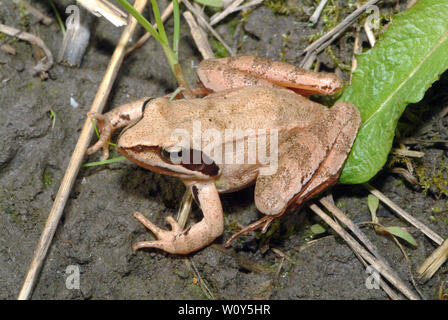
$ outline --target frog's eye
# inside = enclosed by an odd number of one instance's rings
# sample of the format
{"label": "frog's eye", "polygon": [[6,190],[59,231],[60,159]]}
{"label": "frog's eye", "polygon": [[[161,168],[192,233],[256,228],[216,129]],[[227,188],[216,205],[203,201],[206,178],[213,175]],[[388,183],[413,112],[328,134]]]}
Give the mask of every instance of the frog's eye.
{"label": "frog's eye", "polygon": [[166,160],[174,164],[179,164],[182,162],[182,158],[184,154],[185,150],[185,149],[180,146],[170,146],[172,147],[162,148],[161,152],[161,156]]}

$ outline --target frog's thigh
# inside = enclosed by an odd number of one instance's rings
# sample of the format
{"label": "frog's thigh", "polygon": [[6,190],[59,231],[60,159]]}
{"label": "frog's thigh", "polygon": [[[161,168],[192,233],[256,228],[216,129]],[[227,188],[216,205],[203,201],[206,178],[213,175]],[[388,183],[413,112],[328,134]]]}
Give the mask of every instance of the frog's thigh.
{"label": "frog's thigh", "polygon": [[267,215],[276,215],[282,213],[289,203],[302,189],[311,178],[325,157],[325,147],[321,143],[316,135],[306,131],[297,131],[290,136],[279,148],[277,171],[271,175],[262,175],[257,178],[255,190],[255,203],[258,209],[263,213]]}
{"label": "frog's thigh", "polygon": [[[327,187],[335,183],[336,183],[345,161],[350,151],[361,123],[361,119],[358,109],[353,105],[346,103],[338,103],[332,108],[333,112],[344,116],[348,120],[342,128],[335,142],[332,147],[330,152],[315,175],[312,181],[308,184],[303,192],[305,194],[310,195],[307,199],[313,195],[319,193]],[[307,200],[305,199],[301,199],[302,202]]]}
{"label": "frog's thigh", "polygon": [[272,176],[259,176],[256,183],[255,194],[255,202],[258,209],[266,215],[276,215],[281,213],[293,202],[300,204],[336,181],[342,166],[350,150],[361,122],[359,112],[353,105],[346,103],[338,103],[324,116],[305,131],[299,131],[291,135],[279,148],[278,170]]}

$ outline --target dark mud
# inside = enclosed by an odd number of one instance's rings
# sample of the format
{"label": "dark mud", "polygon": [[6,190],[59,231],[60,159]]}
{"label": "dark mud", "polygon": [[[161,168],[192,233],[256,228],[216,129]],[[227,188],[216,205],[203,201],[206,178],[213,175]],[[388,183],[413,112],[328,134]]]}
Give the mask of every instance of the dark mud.
{"label": "dark mud", "polygon": [[[17,297],[41,232],[81,129],[120,32],[104,20],[95,22],[93,37],[80,69],[56,65],[50,71],[51,80],[42,81],[28,72],[35,62],[29,44],[9,39],[19,53],[13,57],[0,53],[0,299],[13,299]],[[132,243],[154,238],[132,215],[133,211],[139,211],[160,226],[166,226],[164,217],[176,214],[184,189],[183,185],[176,179],[152,173],[127,162],[81,169],[61,220],[32,298],[37,299],[207,299],[206,293],[196,283],[185,258],[153,250],[133,252]],[[270,240],[270,247],[280,250],[291,258],[284,261],[272,249],[262,253],[262,238],[259,234],[246,237],[235,243],[230,250],[266,268],[259,272],[247,270],[235,257],[209,247],[189,256],[216,299],[388,299],[383,290],[367,289],[365,284],[368,274],[350,248],[327,227],[328,233],[320,240],[309,244],[310,226],[321,221],[307,210],[302,210],[283,217],[278,230]],[[234,16],[227,19],[217,30],[243,54],[258,55],[299,64],[301,50],[308,44],[307,37],[322,29],[322,22],[312,29],[306,20],[311,9],[306,7],[289,15],[274,14],[270,8],[260,6],[245,16],[239,28]],[[143,96],[159,96],[174,90],[176,85],[159,45],[151,40],[125,60],[108,103],[109,108]],[[372,183],[408,212],[444,237],[448,234],[446,195],[433,186],[426,193],[420,188],[411,186],[384,170]],[[235,230],[236,222],[245,225],[261,217],[253,204],[253,187],[239,192],[222,196],[226,222],[225,233],[214,243],[223,244]],[[422,133],[415,129],[417,137],[447,139],[446,121],[436,117],[446,102],[446,90],[448,83],[446,79],[437,84],[427,95],[423,103],[430,104],[418,126],[428,129]],[[367,192],[359,186],[338,186],[334,188],[335,201],[356,222],[370,221],[367,205]],[[406,226],[420,244],[416,249],[405,245],[414,271],[435,248],[434,244],[414,228],[403,222],[385,207],[380,206],[379,215],[383,224]],[[409,271],[406,260],[392,239],[376,234],[368,227],[362,228],[386,259],[409,285]],[[182,28],[181,62],[190,83],[195,83],[194,70],[200,58],[186,28]],[[428,176],[440,170],[447,159],[446,151],[441,145],[416,146],[426,154],[419,166],[426,166]],[[1,1],[0,6],[0,22],[20,28],[23,19],[14,3]],[[54,24],[48,27],[40,26],[41,37],[56,56],[62,37],[59,28]],[[429,282],[417,286],[426,298],[436,298],[440,283],[447,278],[445,265]],[[344,63],[351,64],[352,30],[332,48]],[[66,268],[72,264],[80,269],[80,290],[69,290],[66,286]],[[323,70],[334,70],[347,77],[324,52],[319,56]],[[31,1],[35,6],[52,15],[46,1]],[[57,1],[60,13],[71,1]],[[194,207],[193,220],[201,219],[200,211]],[[49,114],[52,110],[56,115],[54,128]],[[98,154],[86,158],[86,162],[97,161]],[[410,110],[420,110],[421,103]],[[79,106],[73,107],[72,98]]]}

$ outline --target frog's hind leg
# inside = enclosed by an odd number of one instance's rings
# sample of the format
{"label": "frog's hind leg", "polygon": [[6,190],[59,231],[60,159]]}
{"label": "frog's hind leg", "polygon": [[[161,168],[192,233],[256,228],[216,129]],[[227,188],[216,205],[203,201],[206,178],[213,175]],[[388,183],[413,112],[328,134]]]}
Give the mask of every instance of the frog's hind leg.
{"label": "frog's hind leg", "polygon": [[279,86],[288,88],[304,96],[309,96],[313,94],[333,94],[343,87],[343,81],[339,79],[336,75],[330,73],[312,72],[281,61],[273,61],[262,57],[246,56],[238,56],[219,59],[212,59],[202,61],[197,71],[199,78],[206,87],[216,91],[220,91],[231,88],[259,85],[266,86]]}
{"label": "frog's hind leg", "polygon": [[[339,103],[332,108],[327,117],[323,117],[321,121],[331,123],[330,127],[322,125],[318,122],[308,131],[297,131],[290,135],[279,147],[279,158],[277,171],[271,175],[264,175],[257,178],[255,190],[255,203],[258,209],[266,216],[243,229],[231,237],[225,244],[228,245],[238,237],[263,226],[263,233],[273,221],[283,215],[287,209],[294,209],[299,207],[313,196],[332,184],[336,183],[345,160],[350,150],[360,124],[360,117],[359,112],[353,105],[346,103]],[[326,127],[329,129],[325,131],[321,130]]]}
{"label": "frog's hind leg", "polygon": [[211,243],[222,234],[224,228],[223,213],[218,193],[213,182],[208,183],[197,183],[192,186],[192,192],[203,213],[204,217],[201,221],[183,231],[176,221],[171,217],[167,217],[167,222],[173,227],[170,231],[162,229],[158,227],[138,212],[133,215],[143,224],[155,234],[157,241],[145,241],[134,244],[133,248],[136,250],[142,248],[157,248],[173,254],[187,254],[200,249]]}
{"label": "frog's hind leg", "polygon": [[277,218],[283,215],[288,206],[288,204],[312,177],[315,172],[324,159],[325,155],[325,149],[317,137],[311,133],[306,131],[295,131],[279,146],[278,155],[279,158],[277,171],[271,175],[263,175],[258,177],[256,181],[255,194],[255,203],[257,208],[266,216],[244,228],[240,231],[232,236],[226,243],[226,247],[234,240],[240,236],[260,228],[265,232],[271,223]]}
{"label": "frog's hind leg", "polygon": [[356,137],[356,134],[361,124],[361,119],[358,109],[349,103],[337,103],[332,109],[348,118],[347,124],[342,128],[328,155],[320,166],[312,179],[301,192],[301,194],[306,196],[299,197],[294,203],[292,203],[289,209],[293,210],[299,207],[305,202],[313,196],[319,193],[328,187],[336,183],[343,168],[344,163],[350,151]]}

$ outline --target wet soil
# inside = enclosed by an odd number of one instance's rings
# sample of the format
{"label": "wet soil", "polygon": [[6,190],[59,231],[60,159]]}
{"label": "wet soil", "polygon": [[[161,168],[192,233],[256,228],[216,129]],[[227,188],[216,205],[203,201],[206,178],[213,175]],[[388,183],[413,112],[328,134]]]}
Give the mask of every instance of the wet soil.
{"label": "wet soil", "polygon": [[[71,68],[57,64],[50,70],[50,79],[43,81],[28,72],[35,63],[30,45],[21,41],[5,39],[17,49],[17,56],[0,53],[0,299],[14,299],[18,295],[35,248],[89,109],[120,33],[117,29],[101,18],[95,22],[91,41],[81,67]],[[137,241],[153,239],[153,235],[131,216],[134,211],[139,211],[158,225],[166,228],[165,217],[176,214],[185,188],[179,180],[149,172],[127,161],[108,165],[81,169],[72,191],[32,297],[38,299],[210,299],[198,283],[186,258],[154,250],[132,251],[132,244]],[[256,233],[234,242],[229,255],[211,246],[188,256],[215,299],[388,299],[383,290],[367,289],[366,280],[369,275],[352,250],[307,208],[284,216],[267,245],[267,237]],[[309,42],[308,36],[322,30],[323,22],[312,28],[307,20],[312,11],[312,1],[305,1],[300,10],[282,15],[261,4],[245,15],[233,15],[216,28],[228,43],[233,44],[239,54],[257,55],[298,64],[302,58],[300,53]],[[175,90],[176,85],[159,45],[151,39],[141,48],[125,59],[107,105],[111,108],[143,96],[159,96]],[[448,221],[446,195],[433,185],[426,191],[405,182],[385,169],[371,182],[400,206],[443,237],[448,234]],[[427,94],[423,102],[409,108],[411,114],[423,110],[418,127],[426,130],[414,130],[414,137],[447,139],[446,120],[440,119],[437,114],[446,104],[448,81],[446,75]],[[225,233],[214,242],[222,245],[236,229],[237,224],[246,225],[261,217],[253,202],[253,188],[221,196],[225,217]],[[337,185],[333,190],[335,201],[355,222],[370,221],[366,190],[359,186]],[[379,216],[383,224],[406,226],[418,243],[417,249],[405,245],[414,272],[429,255],[436,246],[417,230],[395,216],[387,207],[380,205]],[[377,234],[368,226],[363,226],[364,231],[402,278],[410,285],[409,268],[404,256],[391,238]],[[195,84],[194,71],[201,58],[185,26],[181,39],[181,63],[190,83]],[[415,149],[425,152],[424,158],[416,165],[428,168],[428,176],[440,170],[448,158],[444,145],[417,145]],[[0,6],[0,23],[21,28],[24,19],[13,2],[1,1]],[[55,56],[63,38],[57,24],[49,26],[40,25],[40,35]],[[346,64],[351,65],[353,34],[351,30],[331,47],[336,55]],[[440,283],[447,278],[445,265],[431,280],[417,286],[426,299],[436,299]],[[68,266],[74,266],[80,269],[80,289],[67,289]],[[335,71],[347,79],[347,73],[339,68],[327,54],[319,55],[322,70]],[[313,236],[309,227],[318,222],[328,231],[310,243]],[[30,1],[39,9],[53,15],[46,1]],[[246,267],[241,257],[259,264],[262,268]],[[61,14],[71,1],[56,1]],[[198,221],[201,217],[200,211],[195,206],[191,220]],[[97,161],[100,155],[87,156],[85,162]],[[386,1],[383,10],[392,10],[393,5]],[[278,250],[290,258],[283,261]],[[353,9],[343,5],[343,14]],[[52,111],[56,116],[53,127]],[[160,1],[163,8],[167,1]]]}

